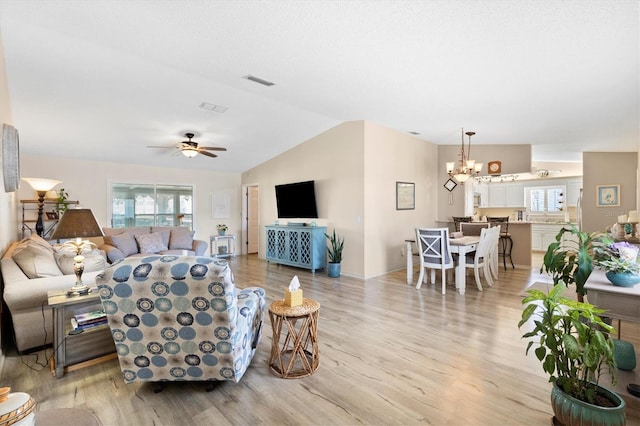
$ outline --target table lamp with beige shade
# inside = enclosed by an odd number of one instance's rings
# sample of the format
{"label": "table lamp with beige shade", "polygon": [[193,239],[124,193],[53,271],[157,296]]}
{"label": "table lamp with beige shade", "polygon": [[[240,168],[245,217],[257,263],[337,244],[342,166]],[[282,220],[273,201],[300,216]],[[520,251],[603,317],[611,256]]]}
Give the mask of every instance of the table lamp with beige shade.
{"label": "table lamp with beige shade", "polygon": [[63,213],[53,234],[52,239],[57,240],[74,238],[74,240],[67,241],[62,245],[74,250],[75,256],[74,272],[76,276],[76,283],[68,292],[69,295],[81,295],[89,293],[90,288],[82,283],[82,275],[84,271],[84,254],[96,248],[95,244],[83,238],[104,236],[102,231],[93,213],[90,209],[68,209]]}

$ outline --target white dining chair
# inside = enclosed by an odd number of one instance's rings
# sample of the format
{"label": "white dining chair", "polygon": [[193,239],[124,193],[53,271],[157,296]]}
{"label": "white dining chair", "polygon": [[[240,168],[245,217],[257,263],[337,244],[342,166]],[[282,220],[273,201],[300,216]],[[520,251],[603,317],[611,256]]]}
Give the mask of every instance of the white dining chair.
{"label": "white dining chair", "polygon": [[491,227],[493,240],[490,245],[489,262],[489,269],[492,276],[494,280],[499,280],[499,245],[500,233],[501,229],[499,225]]}
{"label": "white dining chair", "polygon": [[483,228],[481,231],[480,239],[475,252],[469,254],[458,261],[465,261],[465,268],[474,268],[474,274],[476,283],[478,290],[483,291],[482,284],[480,278],[480,271],[490,287],[493,285],[490,269],[490,256],[493,242],[495,238],[494,235],[495,231],[490,228]]}
{"label": "white dining chair", "polygon": [[449,232],[448,228],[416,228],[416,238],[420,262],[420,271],[416,288],[417,290],[421,287],[426,270],[431,269],[431,283],[435,285],[435,273],[437,269],[441,271],[442,294],[446,294],[446,271],[454,268],[454,263],[450,248],[449,239]]}

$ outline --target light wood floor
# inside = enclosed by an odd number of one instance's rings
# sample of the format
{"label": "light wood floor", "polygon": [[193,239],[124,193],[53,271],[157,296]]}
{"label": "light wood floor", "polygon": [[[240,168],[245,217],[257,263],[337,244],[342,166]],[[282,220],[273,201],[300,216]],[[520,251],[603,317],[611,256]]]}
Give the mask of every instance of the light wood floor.
{"label": "light wood floor", "polygon": [[[378,425],[421,424],[440,425],[548,425],[552,416],[549,399],[551,387],[534,355],[525,356],[525,344],[517,327],[521,311],[521,298],[525,289],[542,279],[534,270],[501,270],[500,281],[480,293],[469,275],[466,295],[458,295],[451,286],[446,295],[440,295],[439,286],[425,285],[419,290],[406,284],[406,271],[402,270],[364,281],[344,276],[330,280],[322,270],[314,275],[306,271],[267,263],[254,256],[240,256],[230,261],[239,287],[261,285],[267,290],[268,302],[282,298],[284,289],[295,274],[299,277],[305,296],[321,302],[319,325],[320,368],[308,378],[288,380],[273,377],[268,368],[272,332],[267,313],[263,338],[252,364],[239,384],[223,382],[207,394],[204,385],[190,383],[172,384],[156,395],[149,384],[124,385],[116,359],[70,373],[59,379],[53,378],[48,369],[37,364],[35,355],[19,356],[9,351],[3,367],[1,385],[31,394],[38,403],[38,410],[60,407],[88,408],[106,425],[242,425],[246,424],[345,425],[371,424]],[[640,424],[640,400],[628,395],[624,389],[626,382],[640,382],[640,376],[633,372],[623,374],[616,388],[627,400],[627,424]],[[624,323],[622,338],[640,345],[639,327]]]}

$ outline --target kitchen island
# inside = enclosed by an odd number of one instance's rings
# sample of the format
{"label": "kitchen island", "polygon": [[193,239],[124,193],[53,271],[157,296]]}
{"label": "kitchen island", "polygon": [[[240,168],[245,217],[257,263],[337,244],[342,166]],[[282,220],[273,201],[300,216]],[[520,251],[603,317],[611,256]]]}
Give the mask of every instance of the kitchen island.
{"label": "kitchen island", "polygon": [[[531,240],[532,242],[531,228],[532,222],[518,221],[509,221],[509,232],[513,241],[513,246],[511,256],[514,264],[516,268],[524,268],[529,269],[532,267],[531,262]],[[453,221],[447,221],[437,221],[436,223],[438,227],[448,227],[451,233],[455,230]]]}

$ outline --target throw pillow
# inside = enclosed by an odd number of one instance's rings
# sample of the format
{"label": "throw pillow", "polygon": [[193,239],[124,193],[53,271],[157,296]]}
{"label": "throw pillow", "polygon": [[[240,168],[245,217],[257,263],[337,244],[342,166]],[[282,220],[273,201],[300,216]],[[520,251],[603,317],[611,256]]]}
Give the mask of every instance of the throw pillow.
{"label": "throw pillow", "polygon": [[135,238],[138,244],[139,249],[139,253],[158,253],[168,249],[167,245],[163,241],[161,233],[152,233],[148,234],[135,235]]}
{"label": "throw pillow", "polygon": [[110,244],[122,251],[125,257],[138,253],[138,248],[135,240],[133,236],[126,232],[110,236],[111,242]]}
{"label": "throw pillow", "polygon": [[49,247],[43,246],[39,240],[33,241],[33,239],[27,239],[19,243],[11,257],[29,279],[45,277],[61,276],[62,274],[54,258],[53,248],[47,243]]}
{"label": "throw pillow", "polygon": [[156,232],[161,234],[164,243],[167,247],[169,246],[170,236],[170,232],[172,228],[173,227],[154,226],[152,227],[151,228],[151,232],[154,233]]}
{"label": "throw pillow", "polygon": [[[85,259],[84,261],[85,267],[84,272],[103,271],[106,267],[106,262],[103,255],[97,250],[93,250],[93,251],[84,255]],[[71,254],[58,252],[54,254],[55,259],[61,272],[65,275],[70,275],[74,274],[75,254]]]}
{"label": "throw pillow", "polygon": [[189,228],[183,227],[176,227],[171,229],[170,236],[169,249],[173,250],[177,249],[182,250],[193,250],[193,232]]}

